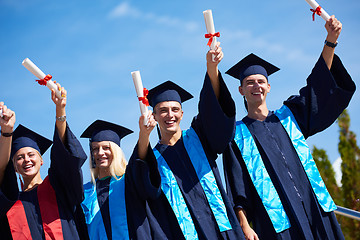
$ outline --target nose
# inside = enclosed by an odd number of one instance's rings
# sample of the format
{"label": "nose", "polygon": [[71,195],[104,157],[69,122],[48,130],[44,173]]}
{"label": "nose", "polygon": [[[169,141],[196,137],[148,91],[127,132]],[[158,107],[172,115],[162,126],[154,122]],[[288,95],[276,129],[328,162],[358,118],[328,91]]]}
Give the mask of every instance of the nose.
{"label": "nose", "polygon": [[29,156],[25,154],[24,158],[24,162],[30,162],[30,157]]}
{"label": "nose", "polygon": [[254,87],[259,87],[261,85],[257,82],[259,81],[255,81],[254,83]]}
{"label": "nose", "polygon": [[104,154],[104,149],[101,147],[99,147],[98,155],[99,154],[100,155]]}
{"label": "nose", "polygon": [[166,116],[171,118],[173,115],[174,114],[172,110],[170,109],[168,110],[166,115],[168,115]]}

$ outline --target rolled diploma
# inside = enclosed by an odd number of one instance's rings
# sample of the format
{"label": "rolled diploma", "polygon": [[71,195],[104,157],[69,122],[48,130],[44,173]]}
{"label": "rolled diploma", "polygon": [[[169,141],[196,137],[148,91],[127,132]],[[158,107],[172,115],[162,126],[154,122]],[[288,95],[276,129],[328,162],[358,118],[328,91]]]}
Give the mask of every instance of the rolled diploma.
{"label": "rolled diploma", "polygon": [[[210,34],[214,34],[215,32],[214,22],[213,21],[212,10],[205,10],[207,11],[203,11],[204,18],[207,31]],[[213,40],[210,46],[211,51],[212,50],[215,50],[216,45],[217,41],[216,37],[214,35]],[[212,60],[214,61],[214,55],[211,57],[213,58]]]}
{"label": "rolled diploma", "polygon": [[[39,79],[44,79],[46,75],[28,58],[27,58],[23,60],[22,65],[26,68]],[[52,80],[48,80],[46,85],[50,90],[53,89],[54,89],[57,97],[62,99],[61,93],[58,89],[56,85]]]}
{"label": "rolled diploma", "polygon": [[2,109],[0,109],[0,118],[4,117],[3,116]]}
{"label": "rolled diploma", "polygon": [[[131,73],[136,91],[138,99],[140,97],[144,97],[143,90],[144,89],[143,86],[141,79],[140,72],[138,71],[133,71]],[[147,125],[148,121],[147,115],[148,113],[148,109],[146,105],[141,102],[143,101],[139,101],[139,103],[141,114],[145,116],[144,121],[144,125]]]}
{"label": "rolled diploma", "polygon": [[[314,9],[312,10],[316,10],[319,5],[315,0],[306,0],[306,2]],[[321,9],[321,17],[326,21],[330,18],[329,14],[322,8]]]}

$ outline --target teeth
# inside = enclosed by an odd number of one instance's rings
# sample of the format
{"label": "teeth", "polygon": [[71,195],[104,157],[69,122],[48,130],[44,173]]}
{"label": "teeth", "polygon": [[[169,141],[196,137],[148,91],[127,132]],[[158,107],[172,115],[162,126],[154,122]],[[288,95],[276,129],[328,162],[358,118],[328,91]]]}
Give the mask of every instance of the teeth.
{"label": "teeth", "polygon": [[167,124],[171,124],[175,122],[173,121],[166,121]]}

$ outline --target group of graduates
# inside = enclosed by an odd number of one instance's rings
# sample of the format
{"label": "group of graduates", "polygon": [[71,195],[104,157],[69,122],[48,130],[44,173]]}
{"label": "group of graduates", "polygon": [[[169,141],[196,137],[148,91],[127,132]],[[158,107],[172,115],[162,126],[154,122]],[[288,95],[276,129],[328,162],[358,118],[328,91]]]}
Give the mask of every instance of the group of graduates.
{"label": "group of graduates", "polygon": [[[348,105],[355,90],[355,85],[339,58],[333,53],[343,25],[333,16],[324,24],[328,34],[321,54],[299,95],[289,97],[277,111],[269,111],[266,104],[266,97],[270,91],[269,76],[280,69],[252,53],[225,72],[240,81],[239,92],[243,95],[248,114],[241,121],[235,122],[235,104],[218,69],[223,53],[219,43],[216,49],[207,52],[207,68],[198,106],[198,113],[187,130],[181,130],[179,125],[183,117],[182,104],[192,98],[191,94],[171,81],[164,82],[149,91],[147,98],[152,109],[147,116],[139,117],[139,139],[128,162],[125,158],[120,146],[121,139],[133,131],[122,126],[102,120],[94,121],[80,137],[89,139],[91,182],[83,185],[81,168],[87,157],[77,138],[72,132],[66,119],[66,90],[57,83],[64,98],[58,98],[52,89],[51,97],[56,107],[56,120],[53,141],[47,139],[20,124],[14,131],[15,113],[1,101],[0,108],[2,112],[0,144],[0,239],[252,239],[344,239],[333,210],[337,208],[327,191],[304,139],[329,127]],[[51,160],[48,176],[42,179],[40,175],[40,168],[43,163],[42,156],[51,145]],[[219,154],[223,154],[226,191],[222,183],[216,161]],[[153,149],[150,144],[149,135],[158,125],[160,140]],[[22,177],[21,192],[18,187],[16,173]]]}

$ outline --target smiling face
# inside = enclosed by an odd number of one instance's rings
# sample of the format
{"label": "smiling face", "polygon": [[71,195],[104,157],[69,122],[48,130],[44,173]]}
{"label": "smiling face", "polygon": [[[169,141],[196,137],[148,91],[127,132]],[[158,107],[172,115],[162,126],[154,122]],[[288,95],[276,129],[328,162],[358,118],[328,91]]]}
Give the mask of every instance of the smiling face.
{"label": "smiling face", "polygon": [[157,104],[154,109],[154,117],[157,122],[158,122],[161,132],[162,135],[166,134],[167,135],[172,135],[180,131],[181,131],[180,126],[179,126],[183,116],[183,112],[180,103],[176,101],[165,101]]}
{"label": "smiling face", "polygon": [[31,179],[35,177],[36,175],[40,174],[40,168],[43,164],[43,161],[41,155],[34,148],[28,147],[23,147],[17,151],[13,157],[13,158],[15,169],[24,179]]}
{"label": "smiling face", "polygon": [[258,106],[265,103],[267,94],[270,92],[270,85],[267,80],[266,77],[260,74],[254,74],[256,75],[251,75],[243,79],[242,84],[239,88],[239,91],[241,95],[245,96],[249,106],[255,105]]}
{"label": "smiling face", "polygon": [[100,169],[109,169],[110,166],[113,159],[113,154],[111,150],[109,141],[103,141],[99,142],[93,142],[91,143],[92,153],[93,156],[96,164],[96,167]]}

